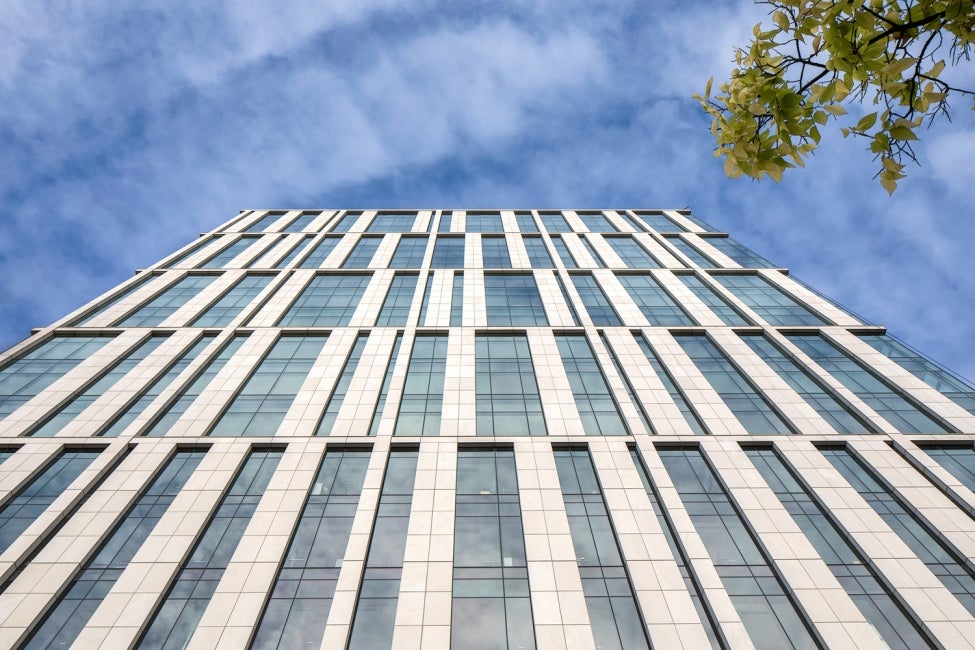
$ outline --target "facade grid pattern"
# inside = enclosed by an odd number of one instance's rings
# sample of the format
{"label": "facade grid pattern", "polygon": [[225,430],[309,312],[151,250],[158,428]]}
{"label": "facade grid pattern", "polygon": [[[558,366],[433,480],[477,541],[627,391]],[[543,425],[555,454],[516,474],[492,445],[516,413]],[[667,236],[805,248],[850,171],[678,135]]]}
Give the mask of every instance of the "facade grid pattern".
{"label": "facade grid pattern", "polygon": [[970,383],[841,308],[686,210],[260,210],[248,210],[0,355],[0,647],[511,648],[975,648],[975,390]]}

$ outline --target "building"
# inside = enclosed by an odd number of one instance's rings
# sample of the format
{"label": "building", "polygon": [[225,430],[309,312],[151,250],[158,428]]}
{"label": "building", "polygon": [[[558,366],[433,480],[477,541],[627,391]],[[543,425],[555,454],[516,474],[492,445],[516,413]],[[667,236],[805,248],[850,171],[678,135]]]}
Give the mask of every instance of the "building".
{"label": "building", "polygon": [[0,356],[0,646],[50,647],[403,648],[868,648],[971,647],[975,642],[975,389],[682,210],[524,211],[278,211],[248,210]]}

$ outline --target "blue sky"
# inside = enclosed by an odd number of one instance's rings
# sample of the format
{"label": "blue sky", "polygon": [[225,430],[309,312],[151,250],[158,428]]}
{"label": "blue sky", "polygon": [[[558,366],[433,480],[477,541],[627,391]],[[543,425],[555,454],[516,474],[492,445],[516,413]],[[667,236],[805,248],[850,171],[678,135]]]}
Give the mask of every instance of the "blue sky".
{"label": "blue sky", "polygon": [[[678,2],[549,0],[446,3],[381,0],[281,3],[223,2],[59,3],[7,0],[0,12],[0,178],[4,212],[0,220],[0,348],[7,347],[101,293],[245,208],[280,207],[687,207],[825,293],[967,377],[975,377],[975,290],[969,259],[975,235],[975,184],[969,155],[975,150],[975,119],[966,102],[957,104],[952,123],[923,133],[920,161],[892,199],[872,179],[874,162],[859,144],[830,133],[806,171],[788,174],[780,185],[724,178],[704,117],[689,95],[730,72],[732,44],[743,44],[764,11],[748,2],[695,3],[693,16]],[[956,71],[957,83],[975,87],[975,69]]]}

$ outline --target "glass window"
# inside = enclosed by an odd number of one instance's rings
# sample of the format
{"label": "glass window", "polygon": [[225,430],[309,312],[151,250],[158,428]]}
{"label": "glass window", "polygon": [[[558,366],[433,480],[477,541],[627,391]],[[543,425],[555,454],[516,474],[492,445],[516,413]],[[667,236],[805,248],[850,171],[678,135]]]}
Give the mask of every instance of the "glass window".
{"label": "glass window", "polygon": [[200,268],[208,269],[223,268],[229,265],[230,262],[260,239],[259,237],[251,237],[245,236],[238,239],[201,265]]}
{"label": "glass window", "polygon": [[451,299],[450,326],[463,326],[463,307],[464,275],[460,272],[455,272],[453,278],[453,282]]}
{"label": "glass window", "polygon": [[925,445],[921,448],[932,458],[942,466],[966,487],[970,490],[975,491],[975,451],[969,443],[968,445]]}
{"label": "glass window", "polygon": [[276,211],[272,211],[247,227],[246,230],[250,232],[260,232],[265,231],[282,217],[286,214],[286,212]]}
{"label": "glass window", "polygon": [[785,354],[769,340],[762,335],[741,335],[744,342],[770,366],[779,376],[840,433],[867,433],[872,431],[857,418],[853,411],[844,405],[823,385],[793,359]]}
{"label": "glass window", "polygon": [[418,455],[418,451],[393,448],[390,453],[382,488],[357,604],[355,610],[348,649],[353,650],[372,650],[376,648],[391,648],[404,558]]}
{"label": "glass window", "polygon": [[217,420],[209,435],[241,437],[256,436],[273,436],[283,420],[327,339],[326,335],[282,336],[276,342]]}
{"label": "glass window", "polygon": [[783,585],[783,580],[756,541],[750,528],[698,448],[668,449],[658,449],[659,455],[673,483],[752,642],[757,650],[812,649],[819,647],[799,609]]}
{"label": "glass window", "polygon": [[655,326],[688,326],[696,324],[689,314],[674,300],[652,274],[621,274],[616,277],[627,291],[630,296],[650,323]]}
{"label": "glass window", "polygon": [[294,247],[294,242],[289,238],[285,236],[276,236],[271,238],[274,242],[270,247],[266,247],[263,252],[249,262],[244,265],[244,268],[249,268],[263,269],[271,267],[270,261],[278,259],[284,252]]}
{"label": "glass window", "polygon": [[140,362],[152,353],[166,340],[167,336],[158,335],[150,337],[133,349],[123,358],[101,371],[100,376],[80,393],[50,415],[38,426],[31,431],[30,435],[36,437],[52,437],[58,433],[88,407],[108,391]]}
{"label": "glass window", "polygon": [[532,268],[555,268],[554,263],[549,253],[541,236],[523,236],[523,240]]}
{"label": "glass window", "polygon": [[581,274],[570,276],[581,299],[593,323],[598,326],[602,325],[609,326],[621,326],[622,322],[595,278],[590,274]]}
{"label": "glass window", "polygon": [[555,337],[565,370],[586,435],[626,435],[628,432],[618,408],[590,345],[584,335],[556,335]]}
{"label": "glass window", "polygon": [[609,220],[606,216],[598,212],[591,213],[587,212],[577,212],[577,216],[581,219],[590,232],[618,232],[618,230]]}
{"label": "glass window", "polygon": [[319,422],[315,434],[317,436],[326,436],[331,434],[335,421],[343,403],[367,342],[369,334],[359,334],[348,356]]}
{"label": "glass window", "polygon": [[448,337],[444,335],[422,335],[416,337],[408,367],[397,420],[394,435],[407,435],[411,436],[428,435],[436,436],[440,433],[443,391]]}
{"label": "glass window", "polygon": [[707,433],[706,428],[670,374],[643,335],[634,333],[634,338],[649,363],[656,373],[658,378],[667,390],[670,396],[680,410],[688,424],[696,435],[703,435]]}
{"label": "glass window", "polygon": [[148,628],[138,643],[138,647],[183,648],[187,646],[230,561],[282,455],[280,450],[254,450],[250,454],[228,491],[221,500],[214,515],[201,535],[188,559],[184,562],[165,598],[157,608]]}
{"label": "glass window", "polygon": [[697,577],[691,571],[687,555],[684,549],[678,541],[679,537],[670,518],[662,506],[656,487],[650,479],[650,474],[638,452],[631,448],[630,455],[640,477],[654,513],[673,557],[677,564],[685,586],[689,594],[714,650],[719,650],[724,647],[713,613],[707,603]]}
{"label": "glass window", "polygon": [[859,335],[860,339],[867,343],[896,363],[907,370],[930,386],[956,402],[971,413],[975,414],[975,388],[963,379],[911,349],[899,341],[888,335]]}
{"label": "glass window", "polygon": [[650,211],[635,211],[635,213],[640,220],[654,230],[661,233],[666,233],[683,232],[687,229],[679,225],[671,219],[662,213]]}
{"label": "glass window", "polygon": [[944,543],[940,534],[925,520],[916,515],[914,508],[909,506],[878,477],[873,470],[847,448],[829,447],[820,451],[877,513],[971,614],[975,615],[975,577],[964,557]]}
{"label": "glass window", "polygon": [[517,275],[484,275],[487,317],[489,326],[544,326],[548,324],[541,298],[534,278],[531,274]]}
{"label": "glass window", "polygon": [[434,275],[433,271],[429,271],[427,276],[419,316],[418,325],[422,327],[425,323],[428,315],[434,281]]}
{"label": "glass window", "polygon": [[689,212],[685,212],[681,214],[681,216],[695,224],[704,230],[709,232],[713,232],[716,230],[711,225],[698,218]]}
{"label": "glass window", "polygon": [[113,337],[87,336],[55,336],[32,349],[22,356],[10,362],[0,370],[0,418],[4,418],[65,375],[111,340]]}
{"label": "glass window", "polygon": [[282,269],[290,264],[299,256],[303,254],[314,239],[314,235],[306,235],[294,245],[288,253],[275,264],[273,268],[278,269]]}
{"label": "glass window", "polygon": [[310,254],[301,261],[297,268],[310,269],[316,269],[321,267],[326,259],[335,248],[342,238],[341,236],[324,236],[312,250]]}
{"label": "glass window", "polygon": [[380,312],[376,322],[376,326],[405,326],[410,310],[418,281],[418,274],[398,274],[394,276]]}
{"label": "glass window", "polygon": [[711,276],[767,322],[773,325],[825,325],[829,323],[758,274],[719,274]]}
{"label": "glass window", "polygon": [[721,320],[725,325],[736,326],[743,326],[751,324],[728,302],[709,285],[696,275],[690,274],[677,274],[676,277],[699,299],[711,309]]}
{"label": "glass window", "polygon": [[273,280],[275,276],[259,275],[247,275],[189,325],[196,327],[225,327],[241,313],[268,285]]}
{"label": "glass window", "polygon": [[57,457],[0,507],[0,553],[7,550],[23,533],[68,488],[95,459],[101,451],[100,449],[76,449],[63,450]]}
{"label": "glass window", "polygon": [[497,213],[488,213],[466,212],[466,221],[465,232],[481,232],[504,232],[501,214]]}
{"label": "glass window", "polygon": [[142,393],[137,400],[124,409],[120,415],[112,421],[108,427],[101,430],[99,434],[104,437],[116,437],[138,417],[198,356],[198,355],[217,338],[215,334],[205,334],[191,347],[172,364],[166,372],[150,384]]}
{"label": "glass window", "polygon": [[438,226],[437,232],[441,233],[450,232],[452,225],[452,213],[446,211],[442,213]]}
{"label": "glass window", "polygon": [[91,558],[86,561],[53,606],[34,630],[24,648],[65,648],[71,645],[114,585],[198,465],[205,452],[200,450],[181,450],[174,454],[155,478],[122,518]]}
{"label": "glass window", "polygon": [[624,385],[630,402],[636,409],[641,419],[645,433],[652,434],[656,434],[643,404],[639,400],[631,383],[617,355],[608,340],[604,332],[600,331],[599,336],[602,343],[612,362],[618,376]]}
{"label": "glass window", "polygon": [[547,435],[539,392],[527,338],[524,334],[505,335],[477,335],[475,350],[475,370],[477,435]]}
{"label": "glass window", "polygon": [[588,237],[580,236],[580,240],[587,251],[593,260],[596,268],[605,268],[606,266],[605,262],[595,249]]}
{"label": "glass window", "polygon": [[730,237],[708,237],[703,239],[709,244],[745,268],[774,268],[773,264]]}
{"label": "glass window", "polygon": [[866,403],[900,432],[907,433],[942,433],[951,431],[932,418],[923,410],[910,402],[885,381],[874,374],[822,336],[787,335],[788,340],[797,346],[821,367]]}
{"label": "glass window", "polygon": [[409,214],[385,213],[379,212],[369,225],[367,229],[368,232],[381,232],[385,233],[396,232],[410,232],[412,229],[417,216],[413,213]]}
{"label": "glass window", "polygon": [[351,228],[358,220],[362,216],[362,211],[349,211],[333,222],[335,226],[330,229],[330,232],[337,233],[341,233],[348,232]]}
{"label": "glass window", "polygon": [[342,268],[368,268],[383,239],[381,236],[362,236],[360,238],[342,264]]}
{"label": "glass window", "polygon": [[666,241],[687,257],[695,265],[705,268],[711,268],[719,266],[699,251],[688,242],[679,236],[668,236]]}
{"label": "glass window", "polygon": [[201,235],[188,249],[171,257],[166,259],[160,266],[160,268],[178,268],[182,262],[191,256],[196,254],[202,248],[214,242],[217,238]]}
{"label": "glass window", "polygon": [[77,327],[81,327],[87,325],[91,321],[117,305],[122,300],[143,287],[148,279],[156,277],[150,273],[142,273],[136,282],[135,282],[122,291],[114,295],[106,302],[96,309],[77,321],[73,325]]}
{"label": "glass window", "polygon": [[235,335],[216,357],[207,363],[204,369],[179,395],[153,422],[143,435],[154,437],[165,435],[174,423],[180,418],[243,344],[246,339],[246,335]]}
{"label": "glass window", "polygon": [[350,534],[370,454],[368,450],[329,450],[320,466],[304,505],[283,562],[272,586],[269,600],[265,606],[251,648],[285,650],[320,646]]}
{"label": "glass window", "polygon": [[210,285],[219,276],[211,275],[187,275],[163,291],[154,298],[141,306],[117,323],[118,327],[154,327],[159,325]]}
{"label": "glass window", "polygon": [[321,212],[302,212],[299,216],[287,225],[282,232],[290,233],[301,232],[308,229],[310,225],[316,218],[320,216]]}
{"label": "glass window", "polygon": [[659,268],[663,265],[654,257],[633,238],[629,236],[604,237],[604,239],[617,254],[628,268],[636,269],[645,268]]}
{"label": "glass window", "polygon": [[579,326],[580,322],[579,315],[573,302],[570,298],[561,276],[556,271],[555,276],[561,295],[570,312],[573,326]]}
{"label": "glass window", "polygon": [[401,236],[395,252],[389,264],[390,268],[421,268],[427,246],[428,238],[425,234],[420,236]]}
{"label": "glass window", "polygon": [[376,436],[387,399],[396,361],[402,340],[403,334],[399,332],[396,336],[390,356],[388,361],[386,370],[377,402],[370,425],[369,436]]}
{"label": "glass window", "polygon": [[788,434],[792,432],[789,426],[776,412],[769,403],[754,387],[751,383],[705,335],[680,335],[676,340],[749,434]]}
{"label": "glass window", "polygon": [[582,581],[584,594],[596,647],[631,649],[650,648],[628,574],[590,456],[587,449],[555,450],[555,460],[571,536]]}
{"label": "glass window", "polygon": [[481,241],[483,268],[511,268],[511,260],[506,240],[504,236],[482,236]]}
{"label": "glass window", "polygon": [[451,645],[456,648],[533,649],[535,645],[527,566],[514,456],[513,451],[496,449],[461,449],[458,453],[454,543]]}
{"label": "glass window", "polygon": [[553,245],[561,260],[566,268],[578,268],[578,265],[575,259],[572,255],[561,236],[553,236],[551,239]]}
{"label": "glass window", "polygon": [[564,216],[560,212],[552,213],[539,213],[542,223],[547,231],[551,233],[572,232],[572,230]]}
{"label": "glass window", "polygon": [[464,268],[465,241],[463,236],[438,236],[436,241],[431,263],[431,268]]}
{"label": "glass window", "polygon": [[924,647],[938,647],[924,633],[896,599],[867,561],[850,540],[848,534],[833,522],[823,507],[799,481],[792,470],[772,449],[745,449],[746,453],[812,545],[865,617],[875,628],[890,648],[907,650]]}
{"label": "glass window", "polygon": [[316,275],[288,311],[278,323],[279,327],[318,327],[347,326],[357,308],[372,276],[368,274]]}
{"label": "glass window", "polygon": [[533,216],[530,212],[518,212],[515,214],[519,229],[521,232],[528,233],[538,232],[538,227]]}

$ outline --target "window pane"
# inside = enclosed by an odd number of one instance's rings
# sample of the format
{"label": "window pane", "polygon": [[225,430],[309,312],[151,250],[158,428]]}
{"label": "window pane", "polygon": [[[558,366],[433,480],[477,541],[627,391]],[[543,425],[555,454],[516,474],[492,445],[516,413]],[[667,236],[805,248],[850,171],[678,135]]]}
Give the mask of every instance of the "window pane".
{"label": "window pane", "polygon": [[628,575],[609,516],[588,450],[584,449],[555,450],[556,465],[573,543],[582,580],[586,603],[597,647],[614,648],[649,648],[648,639],[639,616]]}
{"label": "window pane", "polygon": [[342,275],[316,275],[305,288],[299,297],[278,323],[278,327],[312,327],[347,326],[359,303],[372,276],[368,274],[344,274]]}
{"label": "window pane", "polygon": [[618,326],[622,323],[602,289],[594,277],[588,274],[570,276],[575,287],[592,321],[596,325]]}
{"label": "window pane", "polygon": [[183,278],[143,305],[116,324],[120,327],[154,327],[160,324],[211,284],[218,276],[214,275],[198,276],[190,275]]}
{"label": "window pane", "polygon": [[260,500],[283,453],[276,450],[254,450],[250,454],[188,558],[183,564],[165,598],[157,608],[149,626],[137,645],[144,648],[183,648],[190,640]]}
{"label": "window pane", "polygon": [[476,391],[477,435],[546,435],[546,431],[538,387],[526,335],[479,335],[476,339],[475,383]]}
{"label": "window pane", "polygon": [[656,326],[684,326],[696,324],[687,312],[673,299],[651,274],[627,275],[616,276],[650,323]]}
{"label": "window pane", "polygon": [[556,340],[565,370],[570,383],[584,430],[587,435],[626,435],[628,432],[600,368],[588,342],[584,335],[556,335]]}
{"label": "window pane", "polygon": [[488,325],[493,326],[543,326],[548,324],[541,298],[533,275],[485,275],[484,279]]}
{"label": "window pane", "polygon": [[752,274],[720,274],[713,277],[762,318],[772,325],[824,325],[828,323],[806,307],[787,295],[760,275]]}
{"label": "window pane", "polygon": [[728,407],[734,413],[749,434],[787,434],[792,432],[789,426],[775,411],[764,397],[755,389],[751,383],[705,335],[683,335],[676,337],[677,341]]}
{"label": "window pane", "polygon": [[368,450],[329,450],[321,463],[278,574],[272,586],[270,599],[266,605],[251,647],[261,649],[318,647],[322,641],[325,625],[336,587],[370,455]]}
{"label": "window pane", "polygon": [[81,569],[43,620],[34,630],[25,648],[63,648],[71,645],[142,545],[198,465],[205,452],[184,450],[176,452],[142,494],[128,510],[113,531]]}
{"label": "window pane", "polygon": [[217,421],[209,435],[214,436],[273,436],[276,432],[324,345],[327,335],[315,336],[281,336],[254,371]]}
{"label": "window pane", "polygon": [[0,419],[4,418],[59,379],[110,341],[112,337],[85,336],[81,337],[63,336],[56,336],[9,363],[0,370]]}
{"label": "window pane", "polygon": [[398,599],[417,462],[418,451],[393,448],[390,453],[360,591],[352,626],[349,645],[350,650],[368,650],[391,647]]}
{"label": "window pane", "polygon": [[778,650],[784,648],[818,648],[817,644],[799,610],[784,588],[782,578],[758,545],[736,506],[722,486],[700,450],[690,449],[659,449],[658,453],[676,488],[726,590],[756,648],[760,650]]}
{"label": "window pane", "polygon": [[446,365],[447,335],[420,335],[415,339],[401,399],[400,408],[394,435],[439,435],[440,431],[444,377]]}

